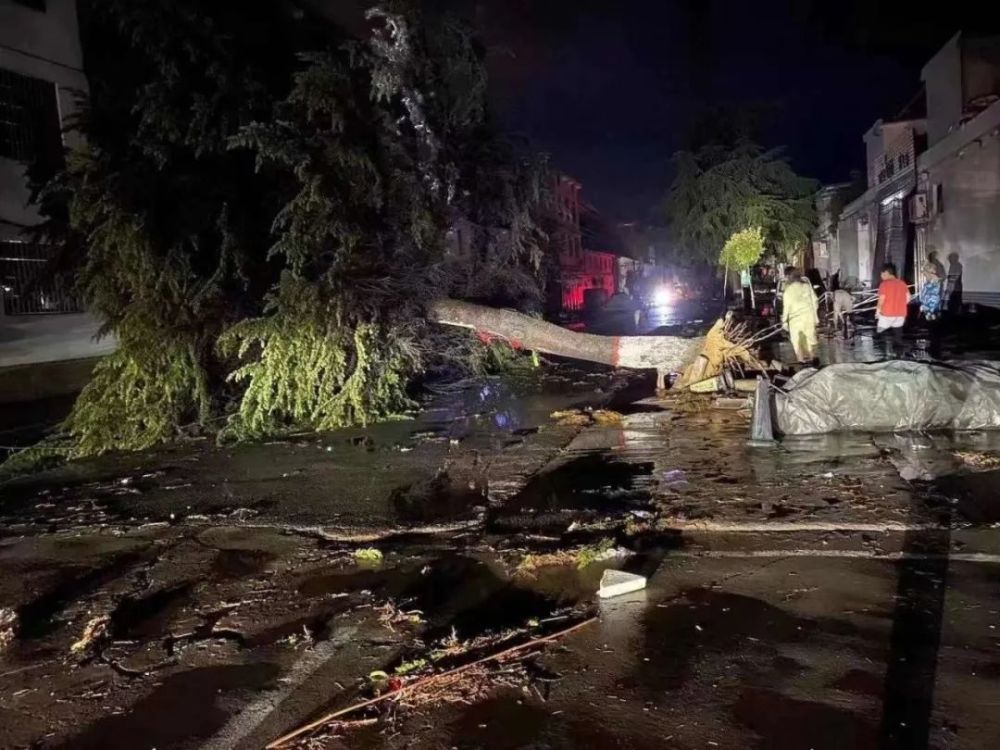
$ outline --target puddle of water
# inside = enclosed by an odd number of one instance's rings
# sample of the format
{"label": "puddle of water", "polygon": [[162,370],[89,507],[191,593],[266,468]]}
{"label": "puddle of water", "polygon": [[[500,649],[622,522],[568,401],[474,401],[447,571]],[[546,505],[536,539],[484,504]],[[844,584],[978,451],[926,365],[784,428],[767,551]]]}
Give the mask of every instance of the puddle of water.
{"label": "puddle of water", "polygon": [[410,523],[430,523],[444,519],[456,519],[471,515],[475,507],[485,505],[486,499],[483,487],[476,484],[453,479],[445,472],[431,478],[398,488],[391,493],[389,502],[402,521]]}
{"label": "puddle of water", "polygon": [[743,689],[733,709],[736,719],[760,736],[759,747],[769,750],[801,750],[806,747],[815,750],[842,750],[847,747],[856,750],[873,750],[878,747],[878,725],[868,718],[843,708],[824,703],[799,700],[768,689],[751,687]]}
{"label": "puddle of water", "polygon": [[342,601],[316,608],[305,614],[278,621],[262,629],[252,630],[239,640],[244,648],[254,648],[275,643],[291,636],[301,637],[308,633],[309,637],[317,641],[326,640],[330,635],[330,620],[338,612],[346,608]]}
{"label": "puddle of water", "polygon": [[531,618],[543,618],[592,594],[593,588],[582,586],[563,587],[550,580],[545,572],[538,577],[508,579],[502,569],[487,560],[450,552],[436,557],[411,559],[398,566],[378,569],[344,568],[328,571],[317,571],[299,582],[297,591],[304,596],[315,597],[335,593],[371,591],[377,599],[391,598],[403,608],[423,611],[426,624],[422,637],[427,642],[450,635],[453,628],[460,639],[522,626]]}
{"label": "puddle of water", "polygon": [[144,557],[141,553],[126,553],[101,566],[87,569],[77,568],[64,569],[60,574],[61,580],[53,587],[19,609],[18,614],[20,625],[19,637],[23,640],[29,640],[43,637],[57,628],[59,624],[57,618],[60,612],[73,602],[123,575]]}
{"label": "puddle of water", "polygon": [[252,550],[228,549],[219,551],[212,563],[212,576],[218,580],[241,578],[252,576],[265,570],[270,563],[276,559],[276,555],[263,550]]}
{"label": "puddle of water", "polygon": [[272,685],[280,673],[278,665],[262,662],[256,664],[217,666],[187,670],[170,675],[148,695],[140,700],[126,714],[106,716],[92,723],[83,732],[62,745],[65,750],[133,750],[140,748],[194,747],[223,726],[233,711],[232,695],[263,689]]}
{"label": "puddle of water", "polygon": [[156,638],[167,634],[170,616],[185,605],[189,600],[194,584],[189,581],[159,590],[141,597],[127,597],[118,604],[112,614],[110,628],[112,636],[117,639],[135,639],[140,640]]}
{"label": "puddle of water", "polygon": [[516,750],[540,746],[540,740],[552,731],[552,718],[549,712],[540,706],[527,702],[515,695],[500,695],[471,705],[448,727],[452,746],[462,748],[481,748],[485,750]]}
{"label": "puddle of water", "polygon": [[674,604],[648,609],[642,620],[643,637],[639,651],[636,670],[629,682],[639,688],[656,694],[680,688],[695,674],[698,661],[707,653],[725,653],[735,651],[753,639],[752,645],[773,648],[773,644],[800,641],[821,628],[826,633],[846,635],[857,631],[850,623],[833,620],[821,622],[796,617],[781,609],[760,600],[736,594],[701,588],[687,590]]}
{"label": "puddle of water", "polygon": [[935,483],[935,487],[946,496],[957,500],[955,511],[962,519],[977,524],[992,524],[1000,522],[1000,503],[995,502],[1000,491],[1000,470],[995,470],[970,474],[954,475],[940,478]]}
{"label": "puddle of water", "polygon": [[459,717],[447,726],[448,740],[433,746],[448,747],[464,750],[560,749],[595,748],[622,750],[657,750],[676,746],[663,739],[672,732],[669,727],[653,722],[631,720],[609,705],[604,711],[598,706],[588,709],[554,713],[543,704],[525,698],[523,694],[505,690],[500,694],[465,708]]}
{"label": "puddle of water", "polygon": [[519,494],[502,508],[490,521],[489,525],[496,530],[527,527],[563,532],[575,514],[589,512],[593,514],[616,513],[649,508],[650,492],[641,479],[652,476],[653,462],[627,462],[618,460],[604,452],[591,452],[571,459],[533,477]]}
{"label": "puddle of water", "polygon": [[829,685],[835,689],[854,694],[871,696],[881,700],[884,690],[884,676],[860,669],[851,669]]}

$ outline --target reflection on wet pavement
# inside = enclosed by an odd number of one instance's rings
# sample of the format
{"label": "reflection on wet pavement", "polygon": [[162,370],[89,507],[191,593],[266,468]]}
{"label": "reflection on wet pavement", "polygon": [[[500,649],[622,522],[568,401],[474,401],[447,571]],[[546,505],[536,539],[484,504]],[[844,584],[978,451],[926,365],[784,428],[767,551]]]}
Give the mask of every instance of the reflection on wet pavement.
{"label": "reflection on wet pavement", "polygon": [[799,750],[807,747],[816,750],[839,750],[846,748],[869,750],[879,747],[877,728],[873,722],[847,709],[827,703],[799,700],[766,688],[747,688],[742,691],[733,709],[734,715],[740,722],[753,730],[761,738],[757,746],[771,750]]}
{"label": "reflection on wet pavement", "polygon": [[[610,378],[573,372],[568,381],[510,389],[496,382],[447,394],[419,421],[224,451],[168,452],[156,467],[112,457],[88,475],[23,485],[3,509],[9,523],[0,542],[0,596],[21,618],[13,647],[0,656],[0,745],[26,746],[49,733],[52,747],[256,748],[313,717],[368,696],[367,674],[419,660],[440,642],[534,628],[548,618],[594,612],[599,620],[531,658],[524,689],[499,688],[483,700],[387,713],[395,722],[339,731],[323,743],[330,748],[622,748],[989,747],[1000,744],[1000,726],[984,699],[1000,680],[995,564],[1000,558],[994,499],[1000,471],[967,457],[1000,453],[997,435],[982,433],[951,436],[835,435],[790,440],[765,451],[746,446],[748,416],[701,401],[654,399],[621,410],[622,418],[570,428],[549,417],[557,408],[606,405],[625,391]],[[594,600],[602,569],[610,565],[648,576],[647,589],[617,600]],[[82,656],[70,652],[91,617],[108,616],[105,640]],[[595,543],[607,544],[612,556],[581,567],[576,555]],[[361,564],[354,552],[377,547],[381,561]],[[556,561],[536,568],[523,563],[548,555]]]}
{"label": "reflection on wet pavement", "polygon": [[262,661],[251,664],[200,668],[175,673],[156,686],[125,715],[108,717],[95,722],[85,731],[73,737],[64,745],[58,746],[67,750],[134,750],[141,747],[163,748],[207,738],[224,724],[229,714],[223,703],[234,695],[261,689],[273,683],[281,673],[277,666]]}

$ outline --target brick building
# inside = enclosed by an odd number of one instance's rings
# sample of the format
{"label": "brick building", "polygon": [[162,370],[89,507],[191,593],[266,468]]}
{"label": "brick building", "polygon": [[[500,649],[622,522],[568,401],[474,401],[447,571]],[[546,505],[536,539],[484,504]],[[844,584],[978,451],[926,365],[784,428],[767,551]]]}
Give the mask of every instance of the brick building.
{"label": "brick building", "polygon": [[550,251],[554,257],[556,269],[555,278],[550,279],[550,312],[579,312],[589,305],[600,305],[618,290],[616,257],[621,254],[620,245],[613,230],[594,207],[581,198],[581,183],[568,176],[560,174],[553,177],[547,211]]}

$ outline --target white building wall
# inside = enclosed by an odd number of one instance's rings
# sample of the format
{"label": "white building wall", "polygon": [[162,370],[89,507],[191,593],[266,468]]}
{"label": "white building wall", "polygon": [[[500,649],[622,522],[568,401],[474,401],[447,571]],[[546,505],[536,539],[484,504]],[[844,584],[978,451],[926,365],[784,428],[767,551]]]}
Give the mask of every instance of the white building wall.
{"label": "white building wall", "polygon": [[948,135],[951,127],[961,119],[963,107],[961,35],[956,33],[924,67],[921,73],[921,78],[925,85],[927,110],[928,145],[932,146]]}
{"label": "white building wall", "polygon": [[[83,68],[83,59],[75,0],[45,0],[43,11],[9,0],[0,0],[0,70],[39,80],[53,86],[58,122],[51,125],[63,128],[78,109],[78,96],[86,94],[88,87]],[[87,313],[61,314],[5,315],[0,287],[0,368],[93,357],[105,354],[115,347],[114,337],[95,340],[98,327],[96,320]],[[0,155],[0,240],[17,243],[23,240],[23,229],[39,222],[40,217],[34,207],[28,204],[30,194],[25,175],[27,164]],[[76,135],[62,132],[62,145],[69,148],[77,145]],[[18,394],[4,393],[3,400],[15,399]]]}
{"label": "white building wall", "polygon": [[[75,0],[46,0],[44,12],[7,0],[0,0],[0,68],[51,83],[55,89],[57,105],[63,124],[77,109],[77,92],[87,92]],[[10,239],[18,233],[17,226],[28,226],[39,222],[39,215],[28,203],[29,193],[24,174],[26,165],[8,158],[0,157],[0,239]],[[63,142],[71,147],[73,134],[66,134]]]}
{"label": "white building wall", "polygon": [[921,156],[917,166],[925,175],[931,202],[932,217],[925,227],[927,251],[935,250],[946,266],[948,257],[955,253],[963,265],[964,301],[1000,306],[1000,101],[952,133]]}

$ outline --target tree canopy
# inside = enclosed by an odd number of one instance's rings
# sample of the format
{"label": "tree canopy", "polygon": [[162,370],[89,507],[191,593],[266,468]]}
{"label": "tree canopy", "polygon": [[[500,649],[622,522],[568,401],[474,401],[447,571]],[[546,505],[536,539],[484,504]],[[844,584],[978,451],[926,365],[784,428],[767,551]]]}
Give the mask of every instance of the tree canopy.
{"label": "tree canopy", "polygon": [[[119,340],[118,350],[100,363],[65,425],[72,456],[146,447],[194,429],[242,439],[299,427],[324,429],[386,417],[408,407],[408,384],[443,348],[422,326],[420,308],[441,295],[528,305],[539,302],[539,230],[534,218],[543,180],[541,158],[514,146],[494,127],[487,105],[483,50],[467,27],[451,16],[423,13],[413,4],[392,1],[367,13],[368,33],[363,39],[281,2],[93,0],[82,7],[93,90],[78,124],[87,145],[69,156],[66,171],[40,192],[50,240],[77,253],[79,288],[87,306]],[[470,231],[459,249],[448,241],[449,230],[460,222]]]}
{"label": "tree canopy", "polygon": [[705,144],[695,151],[681,151],[674,155],[675,176],[665,200],[664,209],[678,253],[685,260],[715,263],[723,246],[732,235],[748,227],[761,227],[766,248],[785,260],[806,244],[817,219],[813,197],[819,185],[814,180],[798,176],[777,149],[767,151],[745,137],[738,137],[733,142]]}
{"label": "tree canopy", "polygon": [[736,232],[728,239],[723,247],[718,260],[719,264],[724,267],[736,270],[746,269],[757,263],[763,255],[764,247],[764,240],[762,231],[760,227],[753,227]]}

